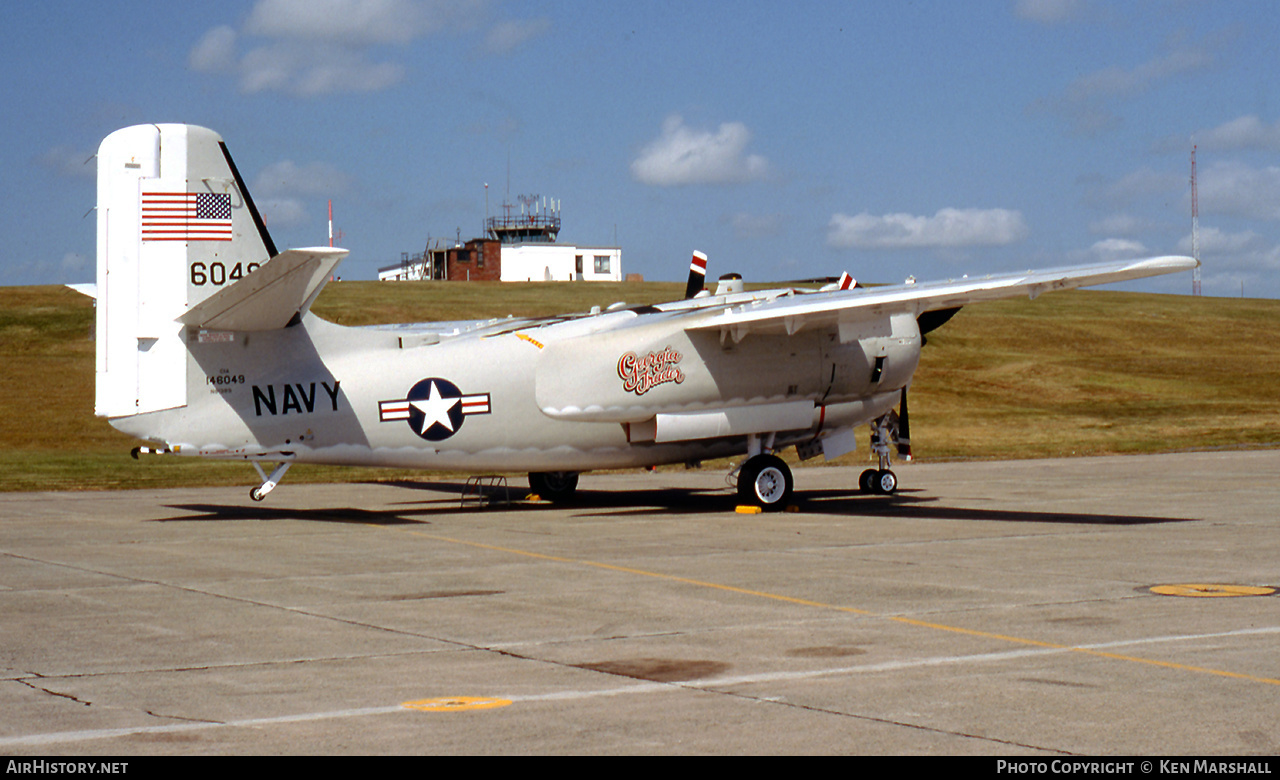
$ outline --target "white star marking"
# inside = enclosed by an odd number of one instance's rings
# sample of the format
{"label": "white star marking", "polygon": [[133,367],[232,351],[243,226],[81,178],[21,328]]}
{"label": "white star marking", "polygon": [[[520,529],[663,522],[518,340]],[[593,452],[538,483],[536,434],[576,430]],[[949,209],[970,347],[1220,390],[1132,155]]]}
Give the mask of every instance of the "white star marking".
{"label": "white star marking", "polygon": [[460,403],[460,398],[442,398],[437,384],[433,381],[430,387],[429,398],[411,401],[411,405],[425,415],[419,435],[424,435],[434,424],[439,423],[451,432],[455,430],[449,415],[453,407]]}

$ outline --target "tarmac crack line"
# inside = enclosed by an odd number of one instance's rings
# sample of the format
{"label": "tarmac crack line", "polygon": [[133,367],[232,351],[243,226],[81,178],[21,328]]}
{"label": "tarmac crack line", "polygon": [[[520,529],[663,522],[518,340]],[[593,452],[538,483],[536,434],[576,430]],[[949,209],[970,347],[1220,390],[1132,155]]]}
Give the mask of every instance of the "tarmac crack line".
{"label": "tarmac crack line", "polygon": [[1116,644],[1075,646],[916,619],[898,615],[888,615],[868,610],[707,581],[620,565],[518,549],[406,529],[382,529],[393,530],[443,542],[553,562],[576,565],[629,574],[776,601],[875,618],[916,627],[1056,651],[1071,652],[1102,658],[1276,686],[1280,686],[1280,679],[1264,677],[1218,669],[1109,652],[1102,649]]}
{"label": "tarmac crack line", "polygon": [[[1027,648],[994,653],[932,657],[848,667],[791,672],[773,672],[696,680],[662,682],[632,678],[634,684],[584,690],[561,690],[548,693],[502,696],[513,703],[562,702],[597,698],[681,691],[710,693],[770,704],[776,704],[936,733],[986,740],[994,743],[1062,753],[1066,751],[906,722],[864,714],[837,711],[809,705],[766,698],[728,689],[729,686],[800,680],[860,673],[878,673],[938,665],[994,661],[1066,653],[1073,648]],[[409,712],[401,704],[304,713],[227,721],[204,721],[198,720],[177,724],[34,734],[0,738],[0,747],[58,744],[145,734],[179,733],[209,729],[263,726]],[[1127,644],[1166,642],[1248,634],[1280,634],[1280,626],[1210,634],[1158,637],[1097,645],[1097,648]],[[552,664],[584,671],[583,667],[487,648],[478,648],[518,660]],[[600,672],[614,677],[626,677],[608,672]],[[158,717],[175,717],[149,713]]]}
{"label": "tarmac crack line", "polygon": [[[92,706],[92,702],[81,699],[73,695],[56,691],[34,684],[29,679],[19,678],[15,678],[14,681],[26,686],[31,689],[54,697],[64,698],[81,705],[88,707]],[[38,675],[36,679],[41,679]]]}
{"label": "tarmac crack line", "polygon": [[[281,604],[276,604],[184,585],[122,574],[70,563],[8,553],[3,553],[19,559],[117,579],[129,583],[172,589],[186,593],[258,607],[282,611],[304,617],[330,621],[350,626],[421,639],[436,641],[466,650],[484,650],[488,648],[467,642],[399,629],[321,613]],[[302,660],[327,660],[323,658],[310,658]]]}
{"label": "tarmac crack line", "polygon": [[763,704],[788,707],[816,713],[850,718],[861,721],[893,726],[946,736],[965,738],[1002,745],[1065,755],[1077,755],[1067,751],[1010,740],[958,731],[857,713],[845,712],[828,708],[747,695],[730,691],[716,691],[724,695],[741,698]]}
{"label": "tarmac crack line", "polygon": [[[713,694],[765,705],[781,706],[810,712],[911,729],[931,733],[1067,755],[1074,755],[1068,751],[999,738],[979,735],[860,713],[843,711],[806,704],[753,695],[726,689],[722,686],[779,679],[786,676],[790,679],[825,676],[853,671],[883,671],[881,664],[837,670],[817,670],[786,675],[767,674],[726,678],[715,678],[703,681],[664,681],[640,680],[633,685],[585,691],[561,691],[547,694],[517,695],[501,697],[513,702],[560,702],[592,698],[643,694],[681,690]],[[987,656],[1003,655],[1007,657],[1041,654],[1047,651],[1016,651],[1011,653],[951,658],[946,660],[988,660]],[[637,679],[612,672],[591,670],[614,677]],[[581,670],[585,667],[552,661],[551,663]],[[927,665],[930,661],[922,659],[917,665]],[[540,660],[520,657],[524,660]]]}

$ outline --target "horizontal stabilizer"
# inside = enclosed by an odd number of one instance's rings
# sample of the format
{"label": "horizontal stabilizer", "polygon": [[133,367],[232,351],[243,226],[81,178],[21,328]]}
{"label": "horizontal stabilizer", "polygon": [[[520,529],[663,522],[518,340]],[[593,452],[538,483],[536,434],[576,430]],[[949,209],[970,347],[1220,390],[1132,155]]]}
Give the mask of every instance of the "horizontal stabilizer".
{"label": "horizontal stabilizer", "polygon": [[233,331],[258,331],[280,329],[308,310],[338,264],[348,254],[348,250],[324,247],[287,250],[277,255],[238,281],[203,300],[178,319],[183,324],[204,329]]}

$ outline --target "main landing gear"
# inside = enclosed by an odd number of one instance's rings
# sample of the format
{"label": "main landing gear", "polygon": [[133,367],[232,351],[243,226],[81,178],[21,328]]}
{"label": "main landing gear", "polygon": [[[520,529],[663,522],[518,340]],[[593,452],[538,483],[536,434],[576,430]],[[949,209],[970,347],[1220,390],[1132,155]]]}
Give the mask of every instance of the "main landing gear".
{"label": "main landing gear", "polygon": [[532,492],[541,498],[556,503],[563,503],[572,500],[578,485],[579,472],[536,472],[529,474],[529,482]]}
{"label": "main landing gear", "polygon": [[739,470],[737,485],[739,500],[745,504],[758,507],[766,511],[779,511],[786,507],[792,494],[794,483],[790,468],[782,459],[772,454],[761,453],[748,459]]}
{"label": "main landing gear", "polygon": [[788,506],[793,491],[794,481],[790,468],[782,459],[773,454],[772,449],[775,436],[771,433],[763,438],[759,435],[753,434],[748,436],[748,459],[738,468],[737,481],[738,500],[743,504],[757,507],[764,511],[780,511]]}

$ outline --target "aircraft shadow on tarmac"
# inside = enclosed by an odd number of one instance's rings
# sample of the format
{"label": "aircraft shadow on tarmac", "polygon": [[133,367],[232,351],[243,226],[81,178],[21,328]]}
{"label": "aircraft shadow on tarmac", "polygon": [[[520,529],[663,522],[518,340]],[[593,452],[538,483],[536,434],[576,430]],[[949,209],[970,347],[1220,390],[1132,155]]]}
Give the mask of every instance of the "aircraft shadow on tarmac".
{"label": "aircraft shadow on tarmac", "polygon": [[245,521],[272,521],[295,520],[311,522],[343,523],[382,526],[421,524],[429,522],[404,515],[425,514],[419,511],[403,512],[370,510],[352,507],[312,508],[302,509],[285,506],[242,505],[202,503],[198,504],[168,504],[167,508],[195,514],[185,514],[153,519],[149,522]]}
{"label": "aircraft shadow on tarmac", "polygon": [[1133,515],[1103,514],[1076,512],[1045,512],[1041,511],[953,507],[938,503],[943,500],[935,497],[909,495],[923,491],[907,489],[892,496],[864,496],[837,490],[823,490],[807,491],[801,496],[801,511],[822,514],[843,514],[908,519],[980,520],[992,521],[1110,525],[1134,525],[1197,522],[1198,518],[1185,518]]}
{"label": "aircraft shadow on tarmac", "polygon": [[[173,504],[168,508],[196,513],[153,520],[157,522],[228,520],[289,520],[376,525],[430,524],[429,517],[472,512],[540,511],[554,508],[575,517],[718,514],[734,511],[736,498],[726,489],[680,488],[650,488],[639,491],[577,491],[572,502],[558,505],[525,502],[525,488],[484,488],[479,492],[483,500],[462,504],[463,495],[475,496],[475,488],[458,482],[384,482],[404,489],[436,493],[438,498],[400,502],[385,510],[344,507],[302,509],[266,504]],[[800,514],[901,519],[1050,523],[1118,526],[1194,522],[1194,518],[952,507],[936,497],[912,495],[923,491],[906,489],[891,496],[869,496],[842,490],[813,490],[794,493],[792,502]],[[791,513],[756,515],[756,519],[784,523]]]}

